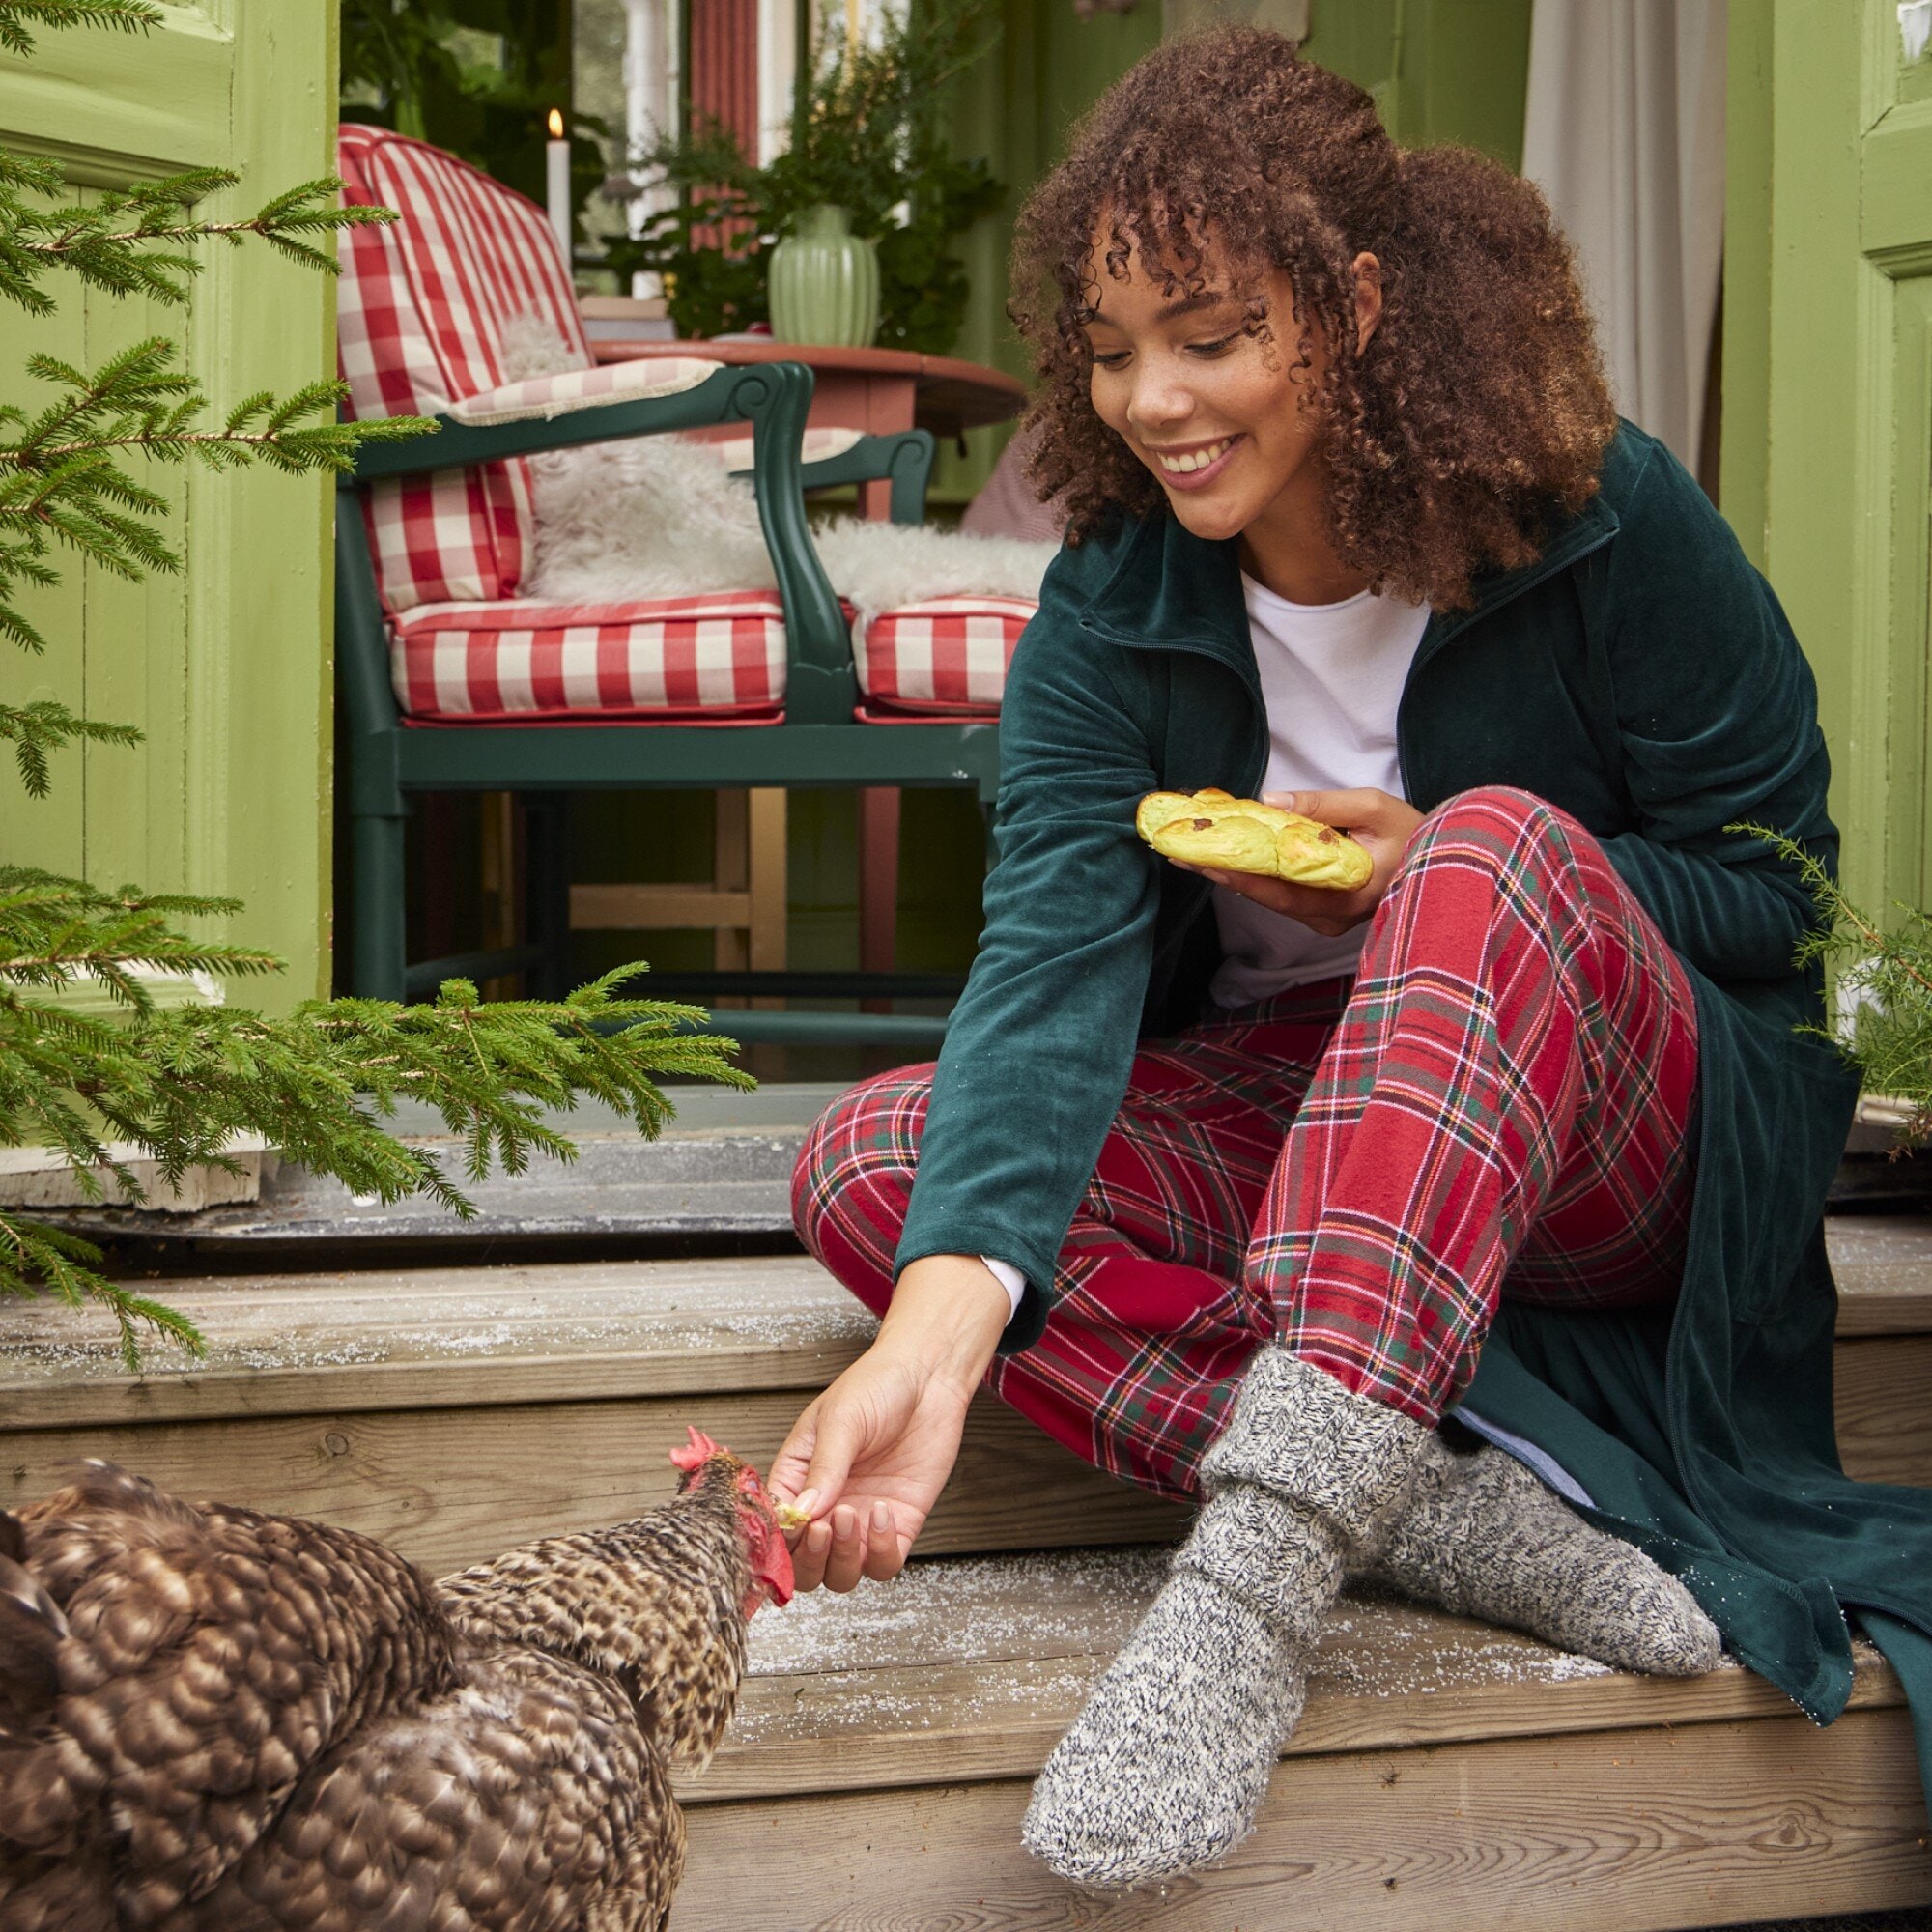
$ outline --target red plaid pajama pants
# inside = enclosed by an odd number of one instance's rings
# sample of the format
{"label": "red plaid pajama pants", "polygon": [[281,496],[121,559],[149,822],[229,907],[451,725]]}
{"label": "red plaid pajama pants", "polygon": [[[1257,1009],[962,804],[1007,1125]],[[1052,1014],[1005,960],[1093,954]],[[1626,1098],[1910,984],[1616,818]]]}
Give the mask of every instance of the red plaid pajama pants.
{"label": "red plaid pajama pants", "polygon": [[[1527,793],[1489,787],[1457,796],[1426,819],[1375,916],[1356,977],[1293,989],[1144,1048],[1060,1257],[1043,1337],[988,1371],[992,1390],[1085,1459],[1156,1492],[1194,1494],[1196,1467],[1256,1347],[1274,1339],[1357,1391],[1433,1425],[1467,1383],[1500,1297],[1582,1309],[1666,1302],[1676,1294],[1690,1213],[1697,1045],[1691,990],[1680,963],[1588,832]],[[930,1089],[929,1065],[876,1077],[841,1096],[813,1128],[794,1173],[794,1219],[809,1248],[875,1313],[886,1309]]]}

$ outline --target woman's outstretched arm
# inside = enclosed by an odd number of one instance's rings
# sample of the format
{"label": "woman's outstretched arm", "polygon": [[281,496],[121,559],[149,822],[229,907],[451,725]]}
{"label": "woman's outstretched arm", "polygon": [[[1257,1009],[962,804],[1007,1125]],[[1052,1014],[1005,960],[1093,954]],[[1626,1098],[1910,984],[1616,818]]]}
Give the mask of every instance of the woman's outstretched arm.
{"label": "woman's outstretched arm", "polygon": [[880,1332],[869,1349],[803,1412],[771,1468],[772,1489],[814,1518],[794,1542],[796,1587],[851,1590],[863,1576],[881,1581],[897,1574],[953,1466],[970,1400],[991,1361],[1011,1309],[1006,1291],[979,1257],[934,1255],[910,1264],[900,1275]]}

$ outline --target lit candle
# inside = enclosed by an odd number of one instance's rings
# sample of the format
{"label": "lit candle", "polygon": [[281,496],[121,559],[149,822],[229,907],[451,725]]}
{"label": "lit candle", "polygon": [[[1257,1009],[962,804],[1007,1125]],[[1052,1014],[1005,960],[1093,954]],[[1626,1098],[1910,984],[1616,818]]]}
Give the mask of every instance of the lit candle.
{"label": "lit candle", "polygon": [[554,107],[548,117],[550,138],[546,144],[547,207],[550,222],[567,266],[571,263],[573,242],[570,185],[570,142],[564,137],[563,116]]}

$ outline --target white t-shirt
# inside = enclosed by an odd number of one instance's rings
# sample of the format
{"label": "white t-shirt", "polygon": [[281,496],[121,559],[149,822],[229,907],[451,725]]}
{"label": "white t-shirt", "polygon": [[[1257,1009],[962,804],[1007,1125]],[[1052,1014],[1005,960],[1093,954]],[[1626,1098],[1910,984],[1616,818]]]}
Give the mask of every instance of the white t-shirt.
{"label": "white t-shirt", "polygon": [[[1429,609],[1364,592],[1340,603],[1306,607],[1279,597],[1243,574],[1243,586],[1270,735],[1270,753],[1262,789],[1275,791],[1373,787],[1403,797],[1396,742],[1400,696],[1430,614]],[[1293,985],[1352,973],[1367,934],[1367,922],[1339,938],[1330,938],[1217,887],[1213,898],[1225,958],[1210,990],[1223,1009],[1250,1005]],[[1016,1314],[1026,1282],[1016,1265],[982,1256]]]}
{"label": "white t-shirt", "polygon": [[[1371,787],[1403,797],[1397,749],[1397,711],[1407,673],[1429,618],[1430,608],[1365,591],[1336,604],[1308,606],[1283,599],[1243,574],[1243,589],[1271,740],[1264,791],[1323,790]],[[1215,888],[1213,898],[1224,958],[1210,989],[1214,1002],[1225,1009],[1250,1005],[1294,985],[1353,973],[1367,931],[1367,923],[1337,938],[1321,935],[1231,891]]]}

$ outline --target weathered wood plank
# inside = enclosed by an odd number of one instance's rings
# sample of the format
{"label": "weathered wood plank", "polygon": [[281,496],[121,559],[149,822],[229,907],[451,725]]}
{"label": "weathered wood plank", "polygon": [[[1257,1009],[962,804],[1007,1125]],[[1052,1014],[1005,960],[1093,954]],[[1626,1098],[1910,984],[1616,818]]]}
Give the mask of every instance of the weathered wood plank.
{"label": "weathered wood plank", "polygon": [[[209,1335],[212,1354],[200,1364],[156,1348],[142,1378],[125,1377],[111,1337],[93,1315],[43,1302],[12,1312],[0,1356],[0,1418],[13,1430],[248,1415],[309,1414],[822,1386],[865,1347],[872,1319],[809,1257],[759,1258],[195,1278],[168,1282],[164,1293]],[[1838,1218],[1830,1223],[1842,1289],[1841,1336],[1932,1334],[1932,1221],[1875,1216]]]}
{"label": "weathered wood plank", "polygon": [[[119,1462],[180,1493],[318,1518],[377,1535],[434,1573],[485,1559],[523,1540],[616,1521],[669,1495],[674,1476],[666,1455],[691,1422],[765,1467],[812,1391],[793,1390],[306,1416],[278,1416],[29,1431],[0,1437],[0,1506],[12,1506],[60,1486],[64,1467],[89,1455]],[[1044,1548],[1178,1537],[1182,1514],[1098,1473],[988,1397],[976,1404],[957,1469],[921,1539],[924,1553],[1009,1548],[1019,1542]]]}
{"label": "weathered wood plank", "polygon": [[200,1363],[156,1347],[138,1379],[122,1372],[113,1337],[93,1313],[40,1302],[12,1314],[0,1358],[0,1415],[8,1429],[72,1428],[131,1422],[529,1403],[825,1384],[864,1348],[876,1322],[818,1264],[805,1257],[772,1257],[182,1279],[161,1292],[209,1337],[210,1356]]}
{"label": "weathered wood plank", "polygon": [[[1079,1551],[1028,1559],[971,1560],[922,1565],[892,1585],[805,1602],[799,1613],[761,1617],[753,1623],[752,1670],[731,1727],[711,1767],[679,1786],[688,1803],[1034,1775],[1158,1587],[1162,1563],[1153,1551]],[[1311,1680],[1308,1708],[1289,1749],[1302,1755],[1648,1724],[1683,1725],[1789,1714],[1789,1700],[1735,1662],[1694,1681],[1663,1681],[1629,1675],[1512,1633],[1394,1601],[1348,1597],[1329,1619]],[[1862,1651],[1854,1700],[1859,1708],[1889,1708],[1903,1694],[1874,1652]]]}
{"label": "weathered wood plank", "polygon": [[1932,1336],[1918,1335],[1838,1343],[1834,1359],[1834,1404],[1841,1457],[1848,1473],[1866,1481],[1932,1486]]}
{"label": "weathered wood plank", "polygon": [[1029,1789],[1024,1780],[695,1806],[688,1814],[690,1856],[676,1909],[680,1932],[899,1932],[912,1925],[970,1932],[1434,1932],[1479,1925],[1487,1932],[1639,1932],[1932,1902],[1932,1861],[1907,1719],[1898,1709],[1855,1712],[1822,1732],[1799,1718],[1625,1729],[1434,1748],[1290,1757],[1279,1767],[1258,1832],[1225,1865],[1162,1895],[1105,1900],[1072,1892],[1022,1851],[1017,1834]]}
{"label": "weathered wood plank", "polygon": [[1827,1247],[1840,1293],[1837,1333],[1842,1337],[1932,1332],[1932,1217],[1914,1215],[1844,1215],[1826,1218]]}

